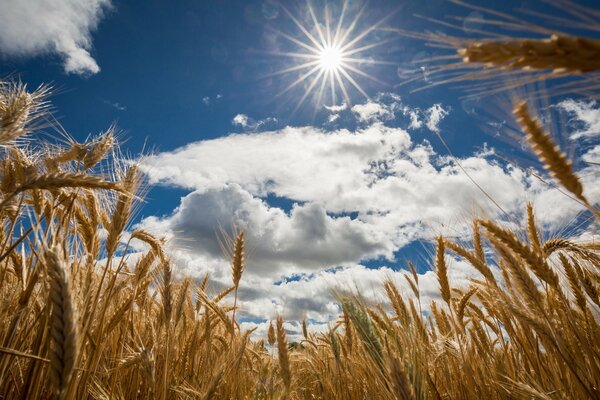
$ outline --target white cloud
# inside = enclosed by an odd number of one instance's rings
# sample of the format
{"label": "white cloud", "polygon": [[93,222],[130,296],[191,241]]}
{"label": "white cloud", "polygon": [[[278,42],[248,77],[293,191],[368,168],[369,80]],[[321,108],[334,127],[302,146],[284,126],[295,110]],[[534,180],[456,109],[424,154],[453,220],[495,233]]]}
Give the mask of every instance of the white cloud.
{"label": "white cloud", "polygon": [[[254,321],[268,319],[281,312],[289,319],[307,318],[318,321],[321,327],[339,311],[330,291],[332,287],[359,288],[363,295],[374,301],[381,301],[381,282],[388,274],[399,279],[399,273],[386,268],[370,269],[361,265],[365,260],[376,259],[391,265],[396,251],[416,240],[430,240],[439,233],[464,238],[469,236],[471,218],[475,215],[493,217],[502,215],[452,160],[437,154],[428,142],[415,142],[406,130],[385,126],[380,120],[358,129],[326,131],[313,127],[289,127],[269,132],[237,134],[190,144],[182,148],[145,158],[141,164],[152,182],[188,188],[189,192],[170,216],[146,218],[140,225],[155,233],[168,234],[172,254],[179,271],[198,277],[209,271],[217,291],[231,284],[229,268],[220,251],[216,237],[219,224],[227,227],[233,222],[246,229],[250,256],[240,292],[242,315]],[[551,230],[559,228],[583,210],[580,205],[520,169],[502,165],[486,158],[492,153],[484,146],[484,152],[459,160],[463,168],[504,210],[520,218],[526,200],[533,201],[540,224]],[[438,122],[447,112],[439,104],[418,115],[438,130]],[[593,201],[600,201],[600,188],[593,184],[594,173],[582,172],[587,197]],[[421,276],[424,297],[435,298],[437,294],[435,277],[429,272]],[[476,272],[458,262],[451,270],[458,286]],[[393,111],[405,114],[398,102]]]}
{"label": "white cloud", "polygon": [[413,107],[403,104],[400,97],[393,93],[379,93],[374,99],[370,100],[363,104],[356,104],[351,109],[358,122],[364,124],[371,124],[375,122],[383,122],[397,120],[400,115],[408,118],[408,123],[406,129],[413,130],[422,128],[424,124],[430,131],[439,133],[439,124],[449,113],[449,108],[445,108],[439,103],[435,104],[424,111],[417,107]]}
{"label": "white cloud", "polygon": [[392,248],[391,244],[371,225],[359,220],[352,220],[348,217],[330,217],[321,205],[315,203],[295,204],[288,214],[279,208],[270,206],[235,184],[226,184],[221,187],[194,191],[181,199],[181,203],[174,214],[164,219],[151,218],[144,221],[145,226],[155,232],[173,232],[171,243],[174,247],[183,248],[187,247],[214,257],[220,257],[222,253],[216,237],[219,225],[226,227],[233,221],[239,226],[247,231],[247,241],[251,247],[251,268],[254,273],[274,279],[282,275],[321,269],[325,266],[338,265],[350,262],[356,262],[365,257],[388,253]]}
{"label": "white cloud", "polygon": [[270,117],[260,120],[255,120],[244,114],[238,114],[233,118],[232,123],[234,126],[238,126],[247,130],[252,131],[256,131],[267,126],[276,125],[278,121],[276,118]]}
{"label": "white cloud", "polygon": [[339,114],[332,114],[328,117],[327,122],[331,124],[332,123],[337,122],[335,121],[339,120],[340,116]]}
{"label": "white cloud", "polygon": [[585,154],[582,155],[582,158],[585,162],[592,163],[600,164],[600,145],[597,145],[592,148],[588,150]]}
{"label": "white cloud", "polygon": [[449,111],[441,106],[441,104],[435,104],[426,110],[427,121],[426,124],[427,128],[433,132],[439,132],[438,126],[442,119],[443,119],[448,115]]}
{"label": "white cloud", "polygon": [[346,103],[342,103],[341,105],[334,105],[330,106],[324,105],[324,108],[329,111],[333,113],[338,113],[347,109],[347,107],[348,107]]}
{"label": "white cloud", "polygon": [[600,135],[600,108],[596,101],[577,101],[570,98],[559,103],[558,106],[574,117],[573,118],[572,123],[576,129],[569,137],[574,140],[584,137],[594,137]]}
{"label": "white cloud", "polygon": [[83,74],[96,74],[100,69],[90,52],[92,45],[91,34],[96,28],[104,13],[111,5],[110,0],[56,0],[52,1],[42,0],[2,0],[0,4],[0,54],[10,57],[28,57],[46,54],[58,54],[63,60],[63,67],[66,73]]}
{"label": "white cloud", "polygon": [[247,127],[248,125],[248,116],[244,114],[238,114],[233,118],[232,123],[234,125],[235,125],[243,127]]}
{"label": "white cloud", "polygon": [[[414,240],[431,238],[440,233],[466,232],[474,212],[495,216],[498,211],[456,165],[437,155],[427,143],[414,143],[406,131],[377,124],[354,132],[344,130],[325,132],[312,127],[288,128],[279,131],[236,135],[191,144],[181,149],[147,158],[142,166],[153,181],[189,188],[193,191],[183,199],[180,206],[169,218],[149,220],[158,232],[173,232],[177,246],[189,246],[214,257],[220,253],[214,234],[218,223],[227,226],[232,220],[248,229],[256,244],[255,261],[261,274],[282,275],[293,272],[303,272],[379,257],[392,257],[394,251]],[[470,157],[461,160],[461,165],[480,186],[505,210],[518,214],[527,199],[552,208],[542,207],[539,216],[542,222],[555,227],[577,214],[582,208],[553,189],[549,189],[520,170],[501,166],[482,157]],[[260,200],[270,194],[287,199],[293,206],[287,211]],[[600,198],[593,185],[586,194],[593,199]],[[352,220],[347,213],[355,213]]]}
{"label": "white cloud", "polygon": [[394,113],[392,109],[388,106],[380,102],[373,101],[369,100],[366,104],[358,104],[354,105],[351,109],[356,115],[359,121],[368,123],[368,122],[389,120],[394,118]]}
{"label": "white cloud", "polygon": [[421,119],[419,118],[419,114],[418,110],[412,109],[408,107],[404,107],[402,111],[403,111],[404,115],[409,116],[410,120],[410,125],[409,123],[408,129],[417,129],[421,128],[423,123]]}

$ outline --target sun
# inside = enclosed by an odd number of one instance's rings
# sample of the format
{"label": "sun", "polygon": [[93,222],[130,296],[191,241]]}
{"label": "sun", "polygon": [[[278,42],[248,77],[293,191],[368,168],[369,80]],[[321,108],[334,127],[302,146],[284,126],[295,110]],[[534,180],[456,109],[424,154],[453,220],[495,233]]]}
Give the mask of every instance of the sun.
{"label": "sun", "polygon": [[347,0],[345,0],[337,19],[332,20],[327,4],[319,19],[309,0],[306,4],[308,23],[303,23],[283,5],[280,5],[298,29],[297,35],[276,30],[277,34],[297,47],[292,51],[269,52],[277,56],[282,56],[292,61],[292,65],[268,76],[294,74],[298,76],[277,96],[280,96],[301,85],[304,87],[304,92],[294,111],[298,109],[310,94],[314,97],[315,105],[319,107],[326,102],[335,105],[341,100],[350,106],[352,90],[367,98],[369,97],[359,82],[361,77],[385,85],[387,84],[364,71],[365,66],[376,64],[394,64],[364,56],[366,52],[389,41],[389,39],[380,39],[374,42],[369,40],[371,34],[379,29],[381,25],[391,14],[377,23],[368,26],[362,30],[358,29],[360,19],[367,5],[363,5],[353,16]]}
{"label": "sun", "polygon": [[319,53],[319,67],[324,71],[331,71],[335,72],[342,68],[343,53],[339,47],[335,46],[325,46]]}

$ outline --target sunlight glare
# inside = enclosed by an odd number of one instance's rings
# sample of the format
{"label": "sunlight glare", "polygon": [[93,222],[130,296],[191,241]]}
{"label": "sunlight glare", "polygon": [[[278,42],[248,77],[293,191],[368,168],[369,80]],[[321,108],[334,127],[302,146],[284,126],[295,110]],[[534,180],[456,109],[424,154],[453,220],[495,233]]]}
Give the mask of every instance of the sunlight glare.
{"label": "sunlight glare", "polygon": [[337,71],[342,65],[342,54],[341,50],[337,47],[333,46],[325,46],[319,54],[319,64],[320,68],[326,71]]}

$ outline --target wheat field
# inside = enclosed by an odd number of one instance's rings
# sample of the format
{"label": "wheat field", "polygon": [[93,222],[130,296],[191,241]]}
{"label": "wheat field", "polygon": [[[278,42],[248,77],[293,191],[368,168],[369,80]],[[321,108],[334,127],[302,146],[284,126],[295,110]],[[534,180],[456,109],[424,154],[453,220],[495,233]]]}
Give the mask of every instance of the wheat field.
{"label": "wheat field", "polygon": [[[258,340],[251,331],[243,331],[236,320],[237,294],[246,262],[244,231],[237,232],[222,242],[231,259],[231,288],[212,296],[207,291],[209,276],[201,281],[176,278],[162,239],[141,230],[129,231],[129,223],[145,189],[144,178],[133,162],[121,156],[113,128],[85,143],[43,141],[38,134],[49,122],[48,86],[30,92],[23,84],[7,81],[0,84],[0,195],[0,298],[0,399],[15,399],[441,399],[600,399],[600,246],[596,242],[582,243],[559,237],[543,241],[531,204],[522,204],[528,218],[520,229],[510,229],[501,221],[474,219],[472,241],[468,247],[439,236],[433,261],[439,284],[439,301],[430,304],[431,313],[422,312],[418,275],[412,266],[405,276],[412,292],[403,294],[391,280],[381,286],[393,309],[363,302],[359,295],[337,294],[342,313],[327,333],[312,333],[303,321],[304,338],[296,344],[288,341],[281,316],[270,323],[267,337]],[[599,41],[552,38],[536,43],[531,41],[471,44],[456,51],[463,61],[508,69],[546,69],[576,74],[598,71]],[[514,103],[514,115],[532,149],[555,181],[598,218],[572,165],[524,101]],[[465,289],[454,287],[448,272],[447,254],[466,260],[482,276]],[[145,242],[147,251],[126,261],[131,240]],[[573,53],[560,50],[572,46]]]}

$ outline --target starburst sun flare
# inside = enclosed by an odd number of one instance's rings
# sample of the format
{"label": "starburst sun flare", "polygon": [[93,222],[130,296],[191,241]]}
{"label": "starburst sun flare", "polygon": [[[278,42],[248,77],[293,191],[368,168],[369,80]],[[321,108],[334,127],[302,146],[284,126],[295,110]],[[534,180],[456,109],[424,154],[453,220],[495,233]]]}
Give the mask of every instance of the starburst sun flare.
{"label": "starburst sun flare", "polygon": [[384,19],[362,30],[357,28],[365,7],[360,8],[352,19],[348,18],[349,10],[348,1],[344,1],[339,17],[336,21],[332,21],[328,6],[324,10],[322,19],[324,23],[320,22],[311,3],[307,1],[308,24],[304,24],[285,7],[283,9],[299,30],[299,34],[295,36],[285,32],[277,31],[277,33],[298,47],[295,52],[273,52],[274,55],[283,56],[292,60],[294,64],[273,74],[278,75],[295,73],[299,75],[279,94],[281,95],[304,83],[304,92],[295,109],[296,111],[310,95],[314,96],[316,106],[326,101],[335,104],[341,96],[347,104],[351,104],[351,87],[366,98],[370,97],[359,82],[359,76],[384,85],[386,84],[363,70],[366,65],[379,64],[392,64],[364,56],[365,52],[383,44],[388,40],[368,42],[368,36],[382,24]]}

